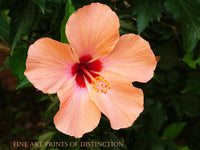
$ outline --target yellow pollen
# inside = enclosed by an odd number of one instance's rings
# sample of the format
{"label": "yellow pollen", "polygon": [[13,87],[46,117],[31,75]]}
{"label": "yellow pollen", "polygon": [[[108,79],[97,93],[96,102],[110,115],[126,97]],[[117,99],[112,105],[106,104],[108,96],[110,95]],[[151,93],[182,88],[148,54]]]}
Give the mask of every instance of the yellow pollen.
{"label": "yellow pollen", "polygon": [[104,79],[104,77],[99,76],[95,78],[92,78],[92,83],[91,81],[92,86],[98,93],[102,93],[106,94],[109,89],[111,89],[109,84],[107,80]]}

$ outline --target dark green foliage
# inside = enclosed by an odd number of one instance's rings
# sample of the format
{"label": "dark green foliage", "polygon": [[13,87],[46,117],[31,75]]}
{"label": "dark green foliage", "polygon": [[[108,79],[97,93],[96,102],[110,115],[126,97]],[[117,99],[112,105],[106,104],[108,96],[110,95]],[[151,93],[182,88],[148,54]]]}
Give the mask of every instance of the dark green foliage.
{"label": "dark green foliage", "polygon": [[186,125],[187,123],[188,122],[183,122],[181,123],[174,123],[168,126],[164,129],[162,139],[166,140],[169,139],[173,139],[177,137],[182,131]]}
{"label": "dark green foliage", "polygon": [[2,10],[9,9],[11,6],[16,0],[1,0],[0,3],[0,10]]}
{"label": "dark green foliage", "polygon": [[[7,141],[8,138],[0,140],[0,149],[11,149],[9,143],[13,141],[21,141],[27,138],[32,141],[45,142],[75,142],[79,144],[75,147],[71,146],[44,146],[40,147],[36,146],[30,149],[45,149],[56,150],[75,149],[73,150],[83,149],[94,150],[99,149],[158,150],[200,150],[200,144],[200,68],[200,0],[118,0],[114,2],[114,0],[86,0],[82,1],[78,0],[0,0],[0,42],[5,41],[9,43],[11,49],[11,53],[4,63],[3,69],[10,67],[13,73],[18,79],[18,87],[22,93],[28,89],[27,86],[31,85],[24,75],[28,46],[41,37],[49,37],[62,42],[67,43],[67,39],[65,35],[65,26],[67,21],[71,14],[79,8],[92,2],[100,2],[108,5],[118,14],[120,21],[120,34],[134,33],[138,33],[149,42],[156,56],[161,57],[156,68],[154,78],[147,83],[133,83],[133,85],[143,89],[144,93],[144,110],[140,116],[130,128],[114,131],[110,126],[109,120],[103,115],[97,128],[93,131],[84,135],[80,140],[63,134],[55,129],[53,122],[53,118],[59,107],[59,101],[56,95],[47,95],[31,90],[31,98],[27,99],[22,98],[18,105],[13,110],[10,105],[12,97],[10,93],[5,94],[1,92],[5,101],[0,101],[2,106],[3,118],[7,115],[12,123],[16,121],[22,121],[25,114],[24,110],[27,106],[28,102],[33,101],[38,104],[30,107],[30,111],[40,108],[38,112],[41,118],[38,117],[39,123],[42,124],[42,129],[35,133],[33,137],[30,137],[31,131],[27,131],[23,125],[9,128],[8,137],[16,137],[16,139],[8,139],[12,141]],[[80,142],[119,142],[124,144],[120,147],[96,147],[90,146],[80,147]],[[23,138],[19,133],[24,133]],[[2,132],[5,137],[6,133]]]}
{"label": "dark green foliage", "polygon": [[162,10],[163,10],[162,5],[162,1],[160,0],[149,0],[143,1],[139,0],[135,0],[134,2],[133,0],[134,11],[133,9],[133,14],[136,14],[137,18],[136,20],[137,22],[138,32],[139,34],[146,28],[150,21],[153,21],[154,17],[158,20],[160,19]]}
{"label": "dark green foliage", "polygon": [[183,42],[183,46],[184,50],[189,51],[189,52],[193,50],[195,47],[197,43],[200,38],[200,28],[199,30],[200,25],[200,23],[197,29],[188,25],[185,25],[182,30]]}
{"label": "dark green foliage", "polygon": [[182,34],[183,44],[182,46],[185,51],[187,51],[187,56],[183,61],[187,63],[190,67],[195,68],[196,64],[196,62],[191,58],[188,59],[188,57],[193,57],[193,54],[192,56],[191,52],[195,47],[197,43],[200,38],[200,21],[199,16],[200,18],[199,4],[194,0],[176,0],[178,1],[170,0],[166,0],[164,4],[167,11],[169,11],[175,18],[176,19],[182,22]]}
{"label": "dark green foliage", "polygon": [[0,37],[1,37],[7,41],[10,41],[10,36],[9,38],[10,30],[9,23],[7,18],[6,17],[6,11],[2,11],[1,13],[0,11]]}
{"label": "dark green foliage", "polygon": [[45,14],[45,9],[44,11],[45,7],[45,4],[46,0],[33,0],[33,2],[39,6],[43,14]]}
{"label": "dark green foliage", "polygon": [[17,88],[25,87],[31,85],[30,83],[25,76],[24,73],[26,66],[25,68],[25,63],[27,56],[27,47],[23,46],[20,47],[19,46],[10,58],[9,60],[10,66],[14,75],[16,76],[18,80],[18,84]]}
{"label": "dark green foliage", "polygon": [[67,21],[73,12],[75,12],[75,9],[73,5],[72,4],[71,0],[67,0],[65,11],[65,15],[62,21],[60,29],[61,33],[61,42],[66,43],[68,43],[68,41],[66,37],[65,30],[65,28]]}
{"label": "dark green foliage", "polygon": [[194,1],[196,0],[175,0],[177,1],[171,0],[165,0],[164,4],[167,11],[168,11],[173,14],[173,16],[177,19],[181,21],[185,24],[189,25],[195,28],[199,28],[199,26],[200,20],[196,18],[199,17],[199,5]]}
{"label": "dark green foliage", "polygon": [[11,17],[11,21],[10,25],[11,29],[10,40],[11,38],[11,51],[15,51],[14,50],[19,41],[24,38],[27,39],[30,33],[32,27],[33,27],[35,19],[36,19],[36,8],[32,1],[30,0],[25,0],[23,1],[16,1],[13,5],[10,10],[9,16]]}

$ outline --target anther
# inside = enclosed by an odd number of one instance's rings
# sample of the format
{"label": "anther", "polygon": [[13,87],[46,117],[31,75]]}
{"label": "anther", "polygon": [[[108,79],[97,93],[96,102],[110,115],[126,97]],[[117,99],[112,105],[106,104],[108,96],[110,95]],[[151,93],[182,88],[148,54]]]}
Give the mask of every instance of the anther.
{"label": "anther", "polygon": [[92,82],[91,83],[93,87],[98,93],[102,93],[106,94],[109,89],[111,89],[109,84],[108,81],[104,79],[104,77],[99,76],[95,78],[92,78]]}

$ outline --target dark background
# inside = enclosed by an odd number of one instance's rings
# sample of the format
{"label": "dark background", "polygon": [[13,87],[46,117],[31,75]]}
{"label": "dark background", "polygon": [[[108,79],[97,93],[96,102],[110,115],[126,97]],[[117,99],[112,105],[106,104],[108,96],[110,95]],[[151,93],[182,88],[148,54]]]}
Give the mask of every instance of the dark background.
{"label": "dark background", "polygon": [[[104,149],[157,150],[200,150],[200,45],[200,0],[104,0],[98,1],[108,5],[115,11],[120,19],[120,34],[132,33],[139,34],[149,42],[156,56],[160,56],[160,60],[155,71],[154,78],[147,83],[133,83],[133,85],[143,89],[145,97],[145,104],[143,112],[132,127],[115,131],[110,128],[109,120],[103,116],[98,127],[93,131],[84,135],[80,140],[63,134],[56,130],[53,124],[53,117],[57,111],[59,106],[59,102],[56,95],[46,95],[35,89],[26,78],[23,73],[25,69],[25,62],[29,45],[41,37],[50,37],[58,41],[67,42],[64,31],[67,20],[71,14],[77,9],[85,5],[96,1],[82,0],[0,0],[0,63],[1,67],[0,80],[0,150],[21,149],[49,149],[53,150],[62,149]],[[18,147],[14,146],[12,142],[25,142],[29,143],[34,141],[39,142],[79,142],[83,141],[92,142],[119,142],[123,143],[123,147],[99,147],[89,146],[84,148],[79,145],[76,147],[53,146],[47,147],[30,147],[25,144]]]}

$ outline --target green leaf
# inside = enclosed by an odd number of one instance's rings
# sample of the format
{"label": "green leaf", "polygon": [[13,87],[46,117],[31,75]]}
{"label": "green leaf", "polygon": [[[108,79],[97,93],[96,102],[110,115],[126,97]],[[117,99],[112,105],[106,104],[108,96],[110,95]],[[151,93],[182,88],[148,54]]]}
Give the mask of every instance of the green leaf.
{"label": "green leaf", "polygon": [[183,40],[183,49],[189,52],[190,51],[192,51],[195,47],[197,43],[200,38],[200,18],[199,20],[200,15],[198,6],[199,6],[196,1],[186,0],[166,0],[164,4],[167,11],[168,11],[173,14],[174,18],[175,18],[183,22],[182,36]]}
{"label": "green leaf", "polygon": [[166,10],[173,14],[173,16],[177,19],[181,20],[184,24],[186,24],[195,28],[199,28],[200,22],[198,18],[200,14],[199,15],[199,10],[198,6],[199,6],[195,1],[191,0],[165,0],[164,7],[165,5]]}
{"label": "green leaf", "polygon": [[10,40],[9,36],[10,32],[9,22],[8,21],[4,12],[0,12],[0,37],[1,37],[7,41],[9,42]]}
{"label": "green leaf", "polygon": [[120,35],[126,34],[131,32],[132,33],[137,33],[137,28],[135,24],[135,26],[128,21],[126,20],[121,20],[120,18],[120,30],[119,28]]}
{"label": "green leaf", "polygon": [[200,57],[198,57],[195,61],[194,59],[194,55],[193,50],[192,52],[188,52],[184,57],[182,60],[184,61],[182,62],[184,62],[190,67],[194,69],[196,69],[196,64],[199,63],[200,65]]}
{"label": "green leaf", "polygon": [[194,95],[200,95],[200,80],[199,76],[200,78],[200,73],[198,72],[191,72],[193,73],[189,74],[186,87],[180,92],[185,94],[186,93]]}
{"label": "green leaf", "polygon": [[176,146],[175,142],[170,141],[166,141],[165,144],[165,150],[177,150],[177,144]]}
{"label": "green leaf", "polygon": [[11,25],[10,23],[11,29],[11,37],[10,35],[11,43],[11,51],[12,53],[18,43],[19,42],[21,41],[23,36],[27,37],[29,34],[32,28],[35,21],[36,13],[35,5],[32,1],[28,0],[23,0],[23,2],[21,1],[16,1],[13,6],[10,10],[9,16],[11,17]]}
{"label": "green leaf", "polygon": [[16,89],[18,89],[30,86],[32,85],[26,77],[25,76],[22,80],[18,81],[18,85],[17,85]]}
{"label": "green leaf", "polygon": [[197,43],[200,38],[200,29],[196,29],[187,25],[186,24],[183,28],[182,32],[183,42],[183,47],[185,51],[189,52],[193,50],[197,44]]}
{"label": "green leaf", "polygon": [[2,71],[6,69],[10,68],[9,61],[9,57],[7,57],[0,69],[0,71]]}
{"label": "green leaf", "polygon": [[[193,93],[197,92],[194,90],[199,90],[197,89],[193,90],[195,91],[187,91],[187,94],[179,94],[179,96],[173,96],[173,106],[177,113],[178,114],[183,113],[190,117],[199,116],[199,112],[200,104],[199,98],[197,97],[193,94],[191,93],[195,92]],[[199,74],[198,72],[197,76]],[[196,86],[195,84],[194,86]],[[199,91],[198,92],[199,94]]]}
{"label": "green leaf", "polygon": [[50,132],[45,133],[41,135],[38,137],[38,141],[42,142],[49,141],[51,140],[55,133],[54,131],[50,131]]}
{"label": "green leaf", "polygon": [[45,14],[45,9],[44,11],[45,7],[45,4],[46,0],[33,0],[33,2],[39,6],[43,14]]}
{"label": "green leaf", "polygon": [[151,150],[165,150],[164,145],[159,142],[155,143],[155,142],[151,144]]}
{"label": "green leaf", "polygon": [[194,60],[193,55],[194,55],[193,52],[188,52],[184,57],[182,60],[184,61],[182,62],[184,62],[190,67],[195,69],[196,68],[196,64]]}
{"label": "green leaf", "polygon": [[180,123],[174,123],[168,126],[164,129],[162,139],[166,140],[175,138],[180,135],[180,134],[183,130],[187,123],[188,122],[184,122]]}
{"label": "green leaf", "polygon": [[66,24],[69,18],[74,11],[75,13],[75,9],[71,1],[72,0],[67,0],[65,11],[65,15],[62,21],[60,29],[61,35],[61,42],[66,43],[68,43],[67,36],[66,38],[65,30]]}
{"label": "green leaf", "polygon": [[41,149],[39,150],[43,150],[47,149],[47,146],[45,146],[45,142],[50,142],[53,137],[56,133],[55,131],[51,131],[47,132],[43,134],[38,137],[38,142],[41,142],[42,143],[41,146],[37,147]]}
{"label": "green leaf", "polygon": [[20,88],[25,87],[31,85],[30,82],[29,82],[24,74],[25,68],[26,68],[25,64],[27,55],[27,48],[25,47],[20,47],[17,49],[16,50],[10,58],[9,63],[10,61],[10,66],[12,70],[12,73],[17,77],[18,83],[17,89]]}
{"label": "green leaf", "polygon": [[191,149],[187,146],[182,146],[178,147],[178,150],[189,150]]}
{"label": "green leaf", "polygon": [[57,110],[58,106],[59,108],[59,100],[57,96],[50,96],[52,97],[48,97],[52,100],[52,102],[48,107],[45,113],[45,117],[50,118],[54,118],[52,117],[56,114]]}
{"label": "green leaf", "polygon": [[162,8],[162,1],[158,0],[149,0],[143,1],[139,0],[135,0],[133,4],[134,8],[135,8],[133,14],[136,14],[137,16],[137,20],[136,18],[138,29],[138,30],[139,35],[146,27],[147,25],[148,27],[149,22],[153,21],[154,16],[155,17],[159,20],[161,16]]}
{"label": "green leaf", "polygon": [[[145,103],[146,108],[147,108],[144,112],[143,118],[146,118],[142,121],[145,122],[142,124],[148,124],[146,123],[150,122],[152,123],[147,126],[147,127],[149,131],[154,131],[158,132],[162,127],[162,126],[167,120],[167,116],[163,106],[162,103],[159,102],[153,103],[153,100],[149,99],[148,98],[148,103]],[[154,104],[151,104],[152,103]]]}

